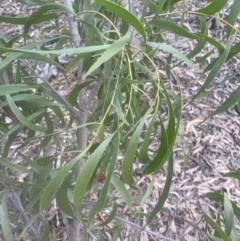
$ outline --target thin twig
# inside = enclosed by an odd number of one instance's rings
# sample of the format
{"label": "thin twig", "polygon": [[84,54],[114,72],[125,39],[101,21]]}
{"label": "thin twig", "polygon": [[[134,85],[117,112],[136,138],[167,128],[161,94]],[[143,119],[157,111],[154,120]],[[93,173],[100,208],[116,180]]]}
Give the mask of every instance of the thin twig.
{"label": "thin twig", "polygon": [[[171,238],[166,237],[158,233],[152,231],[148,229],[144,228],[139,225],[136,224],[124,219],[117,216],[115,216],[114,219],[118,220],[124,223],[128,224],[137,229],[147,232],[149,234],[154,235],[154,236],[162,239],[168,241],[178,241]],[[104,214],[109,215],[109,213],[105,211],[102,211]]]}

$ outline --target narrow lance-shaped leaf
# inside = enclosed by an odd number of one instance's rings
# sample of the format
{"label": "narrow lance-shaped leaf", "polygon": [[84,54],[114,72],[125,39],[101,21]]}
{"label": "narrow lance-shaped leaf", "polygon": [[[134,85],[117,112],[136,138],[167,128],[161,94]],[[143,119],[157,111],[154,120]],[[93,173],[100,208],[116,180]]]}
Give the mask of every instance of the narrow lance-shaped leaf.
{"label": "narrow lance-shaped leaf", "polygon": [[6,98],[8,102],[9,106],[14,114],[18,119],[21,123],[30,129],[36,131],[44,131],[47,129],[44,127],[42,127],[34,124],[27,119],[20,111],[12,99],[10,95],[6,95]]}
{"label": "narrow lance-shaped leaf", "polygon": [[[161,132],[161,143],[159,148],[155,157],[150,163],[143,171],[143,173],[144,175],[149,174],[153,172],[157,172],[159,169],[159,165],[163,165],[167,159],[167,154],[169,147],[169,142],[166,130],[163,123],[162,119],[160,117],[159,122],[160,120]],[[175,124],[174,127],[175,129]]]}
{"label": "narrow lance-shaped leaf", "polygon": [[48,64],[53,65],[60,69],[60,70],[65,71],[64,67],[60,64],[50,58],[46,57],[36,53],[34,54],[25,53],[18,57],[21,59],[30,59],[43,62],[46,63],[50,63]]}
{"label": "narrow lance-shaped leaf", "polygon": [[146,117],[144,117],[140,122],[132,136],[132,137],[129,143],[126,151],[124,155],[124,158],[122,166],[122,172],[121,176],[124,182],[125,182],[129,185],[132,186],[134,185],[133,172],[133,163],[136,153],[138,146],[139,140],[142,130]]}
{"label": "narrow lance-shaped leaf", "polygon": [[240,99],[240,87],[239,87],[234,91],[233,91],[227,100],[211,114],[211,117],[215,115],[218,115],[224,112],[230,108],[237,103]]}
{"label": "narrow lance-shaped leaf", "polygon": [[0,157],[0,164],[14,171],[26,173],[30,171],[28,169],[24,167],[11,162],[4,158]]}
{"label": "narrow lance-shaped leaf", "polygon": [[17,0],[17,2],[18,2],[26,4],[35,5],[39,6],[50,3],[46,1],[34,0]]}
{"label": "narrow lance-shaped leaf", "polygon": [[239,241],[240,239],[238,231],[235,226],[234,224],[231,234],[232,241]]}
{"label": "narrow lance-shaped leaf", "polygon": [[39,217],[41,220],[43,224],[43,230],[41,234],[41,238],[40,241],[46,241],[49,237],[50,231],[49,224],[45,219],[40,216],[42,215],[39,215]]}
{"label": "narrow lance-shaped leaf", "polygon": [[54,132],[54,125],[52,120],[48,114],[45,114],[45,118],[47,126],[47,129],[45,133],[46,134],[41,141],[41,143],[39,145],[40,148],[44,148],[45,147],[49,144],[52,139]]}
{"label": "narrow lance-shaped leaf", "polygon": [[151,212],[146,225],[150,223],[156,215],[162,208],[169,194],[170,189],[172,181],[173,173],[173,166],[174,164],[173,153],[171,153],[168,164],[168,170],[167,177],[162,194],[160,197],[158,202],[154,208],[152,212]]}
{"label": "narrow lance-shaped leaf", "polygon": [[130,211],[132,210],[131,202],[131,198],[129,193],[123,182],[117,177],[114,175],[113,174],[111,181],[111,182],[115,188],[119,193],[124,201],[127,205]]}
{"label": "narrow lance-shaped leaf", "polygon": [[[209,192],[211,193],[207,193],[206,196],[208,198],[213,201],[219,202],[223,202],[224,200],[224,195],[223,195],[219,193],[213,192]],[[231,200],[231,204],[233,208],[234,214],[240,222],[240,208],[232,201]]]}
{"label": "narrow lance-shaped leaf", "polygon": [[223,9],[223,8],[226,4],[229,1],[227,0],[215,0],[213,1],[207,6],[203,8],[196,11],[194,12],[197,12],[205,14],[212,15],[216,13],[217,12],[218,12]]}
{"label": "narrow lance-shaped leaf", "polygon": [[143,199],[142,197],[141,202],[138,209],[136,210],[135,214],[139,213],[139,212],[148,198],[149,198],[152,193],[154,187],[155,181],[155,175],[152,175],[151,179],[152,179],[150,183],[147,188],[147,189],[144,194]]}
{"label": "narrow lance-shaped leaf", "polygon": [[156,49],[160,49],[170,53],[177,57],[181,60],[186,63],[197,71],[200,72],[202,71],[196,66],[183,54],[178,50],[166,44],[159,43],[147,42],[147,45],[151,47]]}
{"label": "narrow lance-shaped leaf", "polygon": [[171,21],[161,20],[153,20],[149,22],[150,25],[158,27],[162,30],[163,29],[174,33],[175,34],[188,38],[195,39],[199,39],[200,37],[194,34],[189,32],[183,28],[174,23],[170,22]]}
{"label": "narrow lance-shaped leaf", "polygon": [[142,35],[144,42],[146,42],[146,33],[144,28],[140,21],[130,12],[128,11],[124,8],[116,4],[109,1],[103,0],[96,0],[96,2],[100,4],[111,11],[111,12],[116,14],[117,15],[123,20],[130,24],[131,25]]}
{"label": "narrow lance-shaped leaf", "polygon": [[45,210],[51,207],[51,204],[52,198],[57,189],[61,184],[68,173],[85,154],[86,150],[84,151],[72,160],[56,174],[46,187],[43,192],[40,201],[40,208],[43,210]]}
{"label": "narrow lance-shaped leaf", "polygon": [[[226,62],[232,58],[234,56],[240,52],[240,42],[237,43],[231,47],[231,48],[227,57],[225,61]],[[216,62],[218,61],[219,57],[215,59],[204,69],[204,73],[205,73],[212,69]],[[208,52],[210,53],[213,51]],[[201,59],[200,57],[198,60]]]}
{"label": "narrow lance-shaped leaf", "polygon": [[231,233],[233,228],[234,222],[234,214],[231,202],[226,194],[224,196],[224,209],[225,225],[225,231],[228,236],[230,236]]}
{"label": "narrow lance-shaped leaf", "polygon": [[92,81],[87,81],[82,83],[78,85],[73,89],[69,95],[69,102],[75,107],[79,109],[80,108],[78,102],[78,95],[81,90],[92,83],[93,82],[96,80],[90,80]]}
{"label": "narrow lance-shaped leaf", "polygon": [[7,94],[13,94],[18,93],[23,91],[27,91],[33,88],[33,87],[30,86],[25,84],[10,84],[6,85],[1,85],[0,92],[0,96],[5,96]]}
{"label": "narrow lance-shaped leaf", "polygon": [[[24,125],[23,125],[20,123],[19,123],[12,128],[6,133],[4,134],[0,140],[0,143],[7,138],[12,134],[19,131],[23,129]],[[28,120],[30,121],[38,117],[43,115],[45,112],[45,110],[39,110],[39,111],[27,117]]]}
{"label": "narrow lance-shaped leaf", "polygon": [[74,204],[76,208],[76,209],[80,209],[85,193],[88,184],[96,167],[104,152],[107,146],[111,140],[115,133],[112,134],[112,135],[108,137],[105,141],[100,144],[97,148],[90,156],[86,161],[83,166],[79,175],[77,179],[74,191]]}
{"label": "narrow lance-shaped leaf", "polygon": [[152,133],[152,129],[155,122],[159,107],[159,106],[158,102],[155,108],[154,114],[153,114],[151,122],[150,122],[146,133],[144,139],[142,146],[139,153],[139,161],[144,164],[145,164],[149,163],[150,159],[148,155],[148,151],[150,139],[150,137]]}
{"label": "narrow lance-shaped leaf", "polygon": [[[110,164],[108,170],[106,179],[100,196],[96,204],[91,211],[89,216],[89,220],[88,223],[90,224],[93,220],[96,214],[101,211],[105,204],[111,181],[111,180],[114,170],[118,158],[119,142],[119,133],[117,133],[116,136],[115,144],[113,150],[112,156],[110,162]],[[118,129],[118,124],[117,127]]]}
{"label": "narrow lance-shaped leaf", "polygon": [[231,177],[236,178],[240,180],[240,171],[233,171],[235,172],[231,172],[224,174],[224,177]]}
{"label": "narrow lance-shaped leaf", "polygon": [[74,15],[76,14],[71,9],[64,5],[59,3],[49,3],[51,4],[46,4],[38,8],[37,11],[33,12],[26,22],[24,26],[24,38],[26,42],[28,32],[31,26],[36,20],[38,18],[47,12],[53,10],[64,10]]}
{"label": "narrow lance-shaped leaf", "polygon": [[[86,53],[90,53],[100,51],[106,49],[112,45],[99,45],[97,46],[92,46],[76,48],[63,49],[59,50],[35,50],[19,49],[21,48],[17,49],[10,48],[0,47],[0,52],[5,53],[9,53],[13,52],[18,53],[25,53],[36,54],[34,53],[41,54],[69,54]],[[2,68],[2,63],[1,66]],[[47,42],[46,40],[45,42]],[[14,58],[16,58],[15,56]]]}
{"label": "narrow lance-shaped leaf", "polygon": [[4,191],[3,195],[2,193],[0,208],[0,216],[1,230],[5,239],[5,241],[14,241],[15,239],[13,238],[12,231],[11,229],[9,216],[8,211],[8,191]]}
{"label": "narrow lance-shaped leaf", "polygon": [[[4,53],[6,53],[2,55],[8,56],[4,59],[3,59],[0,65],[0,76],[2,71],[13,61],[14,61],[22,55],[23,53],[20,51],[17,53],[8,54],[11,52],[15,52],[16,49],[10,48],[5,48],[7,47],[2,48],[0,45],[0,52]],[[49,41],[49,39],[44,39],[46,40],[34,42],[24,46],[20,48],[19,49],[19,50],[22,49],[28,50],[34,48],[38,46],[40,46]],[[57,36],[56,38],[52,38],[52,40],[55,39],[59,38]],[[31,52],[34,53],[35,51]]]}
{"label": "narrow lance-shaped leaf", "polygon": [[235,0],[235,1],[231,7],[228,17],[228,23],[233,26],[231,26],[227,25],[227,31],[226,29],[227,35],[226,33],[227,40],[231,34],[233,30],[233,27],[236,21],[240,11],[240,2],[239,0]]}
{"label": "narrow lance-shaped leaf", "polygon": [[[9,23],[17,25],[24,25],[28,18],[29,17],[12,17],[0,16],[0,21],[3,22]],[[36,24],[41,23],[41,22],[50,20],[54,18],[56,18],[59,16],[55,13],[51,13],[49,14],[45,14],[36,18],[34,22],[32,23]]]}
{"label": "narrow lance-shaped leaf", "polygon": [[228,236],[215,221],[210,217],[206,214],[204,214],[205,220],[217,231],[221,238],[225,241],[231,241],[231,240]]}
{"label": "narrow lance-shaped leaf", "polygon": [[96,226],[104,226],[111,222],[115,217],[117,212],[117,204],[115,201],[113,205],[112,211],[107,219],[103,222]]}
{"label": "narrow lance-shaped leaf", "polygon": [[76,220],[77,220],[77,218],[69,202],[68,197],[68,190],[70,183],[71,180],[74,172],[72,172],[63,182],[59,188],[56,195],[56,200],[59,207],[61,211],[62,211],[69,216]]}
{"label": "narrow lance-shaped leaf", "polygon": [[176,103],[177,103],[175,111],[178,116],[178,121],[176,127],[175,124],[175,115],[173,107],[167,91],[164,85],[163,86],[164,92],[166,100],[167,100],[168,108],[168,114],[169,120],[167,130],[165,130],[165,128],[161,119],[160,117],[161,131],[161,144],[158,150],[157,154],[154,159],[143,171],[144,175],[149,174],[153,172],[156,172],[164,165],[171,153],[175,142],[179,127],[181,120],[182,101],[181,98],[176,95],[171,94],[175,99]]}
{"label": "narrow lance-shaped leaf", "polygon": [[224,64],[227,57],[231,48],[233,39],[232,41],[230,41],[226,48],[220,56],[212,68],[206,80],[202,86],[198,91],[197,93],[188,104],[192,103],[211,83],[219,72],[223,64]]}
{"label": "narrow lance-shaped leaf", "polygon": [[12,17],[4,16],[0,16],[0,21],[2,22],[9,23],[13,24],[24,25],[27,19],[27,17]]}
{"label": "narrow lance-shaped leaf", "polygon": [[107,61],[115,55],[123,48],[125,44],[129,42],[130,40],[131,39],[129,34],[126,34],[125,36],[117,40],[108,48],[106,50],[89,69],[85,75],[85,77],[87,76],[99,67],[105,62]]}

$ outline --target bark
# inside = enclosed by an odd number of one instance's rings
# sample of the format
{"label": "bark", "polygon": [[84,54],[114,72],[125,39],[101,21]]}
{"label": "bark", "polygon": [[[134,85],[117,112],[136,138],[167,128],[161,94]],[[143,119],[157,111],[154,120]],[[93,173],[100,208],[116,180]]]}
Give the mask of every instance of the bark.
{"label": "bark", "polygon": [[[80,125],[84,124],[86,122],[88,115],[88,108],[86,100],[86,92],[84,88],[79,94],[79,104],[82,111],[77,112],[77,124]],[[67,13],[67,17],[71,34],[72,40],[73,43],[75,47],[79,47],[81,44],[81,37],[79,34],[78,29],[77,22],[74,21],[73,16],[69,13]],[[78,223],[80,222],[74,220],[71,228],[69,240],[72,241],[76,241],[83,240],[81,230],[81,223]],[[84,150],[87,146],[87,128],[83,127],[77,130],[78,148],[80,150]],[[78,84],[80,84],[84,82],[85,81],[82,77],[82,70],[83,62],[79,60],[78,67]],[[81,168],[81,163],[79,163],[76,169],[75,177],[76,176],[78,176],[80,172]],[[72,8],[72,5],[71,0],[65,0],[65,5],[70,8]],[[76,215],[79,219],[80,221],[79,212],[78,213],[77,211]]]}

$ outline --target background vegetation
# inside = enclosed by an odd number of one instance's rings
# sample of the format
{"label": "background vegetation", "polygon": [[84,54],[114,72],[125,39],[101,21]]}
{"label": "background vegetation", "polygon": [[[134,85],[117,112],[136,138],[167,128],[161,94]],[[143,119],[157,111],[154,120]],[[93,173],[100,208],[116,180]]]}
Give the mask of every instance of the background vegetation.
{"label": "background vegetation", "polygon": [[[12,37],[0,32],[0,69],[1,83],[0,92],[1,108],[0,127],[2,148],[0,160],[1,166],[1,195],[0,216],[3,240],[58,240],[64,231],[52,227],[50,216],[58,212],[69,240],[90,240],[94,237],[98,240],[106,240],[103,233],[107,230],[111,235],[110,240],[138,240],[142,231],[151,232],[145,228],[163,207],[169,193],[173,176],[174,161],[173,154],[181,122],[183,105],[188,105],[200,98],[204,98],[207,87],[212,83],[224,64],[240,52],[240,45],[236,40],[239,31],[234,25],[240,12],[240,2],[236,0],[231,2],[228,16],[224,18],[223,9],[225,5],[230,3],[226,0],[203,1],[198,9],[191,9],[191,1],[166,0],[162,1],[143,1],[138,3],[139,12],[126,2],[100,0],[92,1],[88,0],[69,2],[18,0],[19,3],[33,6],[33,11],[23,17],[0,16],[0,21],[18,26],[21,30],[20,34]],[[240,219],[240,208],[225,195],[217,193],[206,193],[208,198],[221,204],[215,221],[209,214],[203,213],[207,225],[205,238],[213,240],[239,240],[235,221]],[[181,83],[173,69],[186,64],[202,76],[206,76],[203,84],[189,103],[182,103]],[[150,210],[145,211],[141,208],[151,196],[155,175],[167,163],[166,179],[163,190],[156,205]],[[162,78],[159,65],[154,61],[155,55],[167,54],[168,58],[161,63],[168,77],[172,76],[178,85],[178,90],[168,89]],[[194,47],[183,54],[165,38],[167,32],[173,34],[175,39],[184,38],[193,42]],[[237,103],[240,98],[240,88],[236,89],[209,117],[222,113]],[[224,28],[222,37],[217,38],[209,37],[207,21],[210,17]],[[184,25],[184,19],[190,15],[199,21],[199,31],[193,33]],[[137,175],[149,175],[151,181],[145,191],[140,191]],[[64,79],[68,91],[63,93],[52,83],[57,75],[57,84],[61,85],[60,80]],[[135,229],[126,238],[123,224],[127,224]],[[210,50],[200,58],[198,54],[204,50],[205,46],[211,46]],[[225,175],[240,179],[240,173],[236,171]],[[36,26],[40,31],[33,38],[31,30]],[[153,154],[149,149],[153,142],[158,144]],[[173,240],[155,233],[156,239]],[[66,12],[68,23],[62,24],[62,17]],[[136,225],[135,220],[140,217],[142,225]],[[104,217],[101,222],[96,217],[102,213]],[[136,174],[136,167],[140,165],[140,174]],[[125,218],[118,217],[124,209]],[[212,59],[203,69],[207,59]],[[174,23],[174,17],[178,17],[179,21]],[[210,58],[217,53],[218,57]],[[55,71],[61,72],[58,76]]]}

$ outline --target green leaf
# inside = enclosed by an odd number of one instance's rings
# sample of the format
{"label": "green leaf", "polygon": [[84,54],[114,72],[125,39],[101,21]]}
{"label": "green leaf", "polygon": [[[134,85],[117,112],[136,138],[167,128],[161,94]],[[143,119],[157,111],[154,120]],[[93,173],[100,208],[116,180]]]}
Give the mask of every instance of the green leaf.
{"label": "green leaf", "polygon": [[104,226],[111,222],[115,217],[117,212],[117,204],[115,201],[113,205],[112,211],[108,217],[105,221],[97,225],[98,226]]}
{"label": "green leaf", "polygon": [[[19,53],[5,54],[7,57],[4,59],[3,60],[0,65],[0,73],[5,69],[7,65],[8,65],[13,61],[14,61],[22,55],[21,51]],[[34,48],[38,46],[40,46],[49,41],[50,40],[46,39],[42,41],[37,41],[24,46],[18,50],[17,51],[21,50],[28,50]],[[5,48],[0,47],[0,52],[5,53],[12,52],[16,52],[13,48],[9,48],[3,47]],[[58,37],[54,38],[51,39],[58,39]],[[31,53],[33,53],[37,50],[35,50]],[[4,52],[3,50],[4,48]]]}
{"label": "green leaf", "polygon": [[[221,194],[213,192],[209,192],[211,193],[207,193],[206,196],[208,198],[213,201],[222,202],[224,201],[224,196]],[[236,219],[240,220],[240,209],[235,203],[231,201],[232,207],[233,207],[234,215],[238,218]]]}
{"label": "green leaf", "polygon": [[[14,102],[22,101],[26,102],[30,102],[42,106],[48,106],[46,107],[56,106],[61,107],[61,105],[57,103],[53,103],[53,102],[49,100],[44,97],[34,93],[30,93],[32,94],[19,94],[11,97]],[[16,85],[11,85],[14,86],[18,86]],[[1,102],[4,103],[6,102]],[[32,90],[32,87],[31,88]]]}
{"label": "green leaf", "polygon": [[68,189],[74,172],[72,172],[63,182],[59,188],[56,194],[56,200],[59,207],[61,211],[62,211],[69,216],[76,220],[78,220],[69,202],[68,197]]}
{"label": "green leaf", "polygon": [[1,200],[0,211],[0,217],[1,231],[3,232],[4,240],[7,241],[14,241],[10,224],[10,221],[8,211],[8,191],[3,191]]}
{"label": "green leaf", "polygon": [[[8,131],[8,132],[4,134],[0,140],[0,143],[12,134],[16,132],[18,132],[24,128],[24,126],[20,123],[19,123],[16,125]],[[45,110],[38,110],[40,111],[36,112],[33,114],[27,117],[28,120],[30,121],[35,119],[36,118],[37,118],[45,113]]]}
{"label": "green leaf", "polygon": [[145,192],[144,196],[143,196],[140,204],[138,209],[135,213],[135,215],[141,211],[141,209],[146,201],[150,196],[152,193],[154,187],[155,181],[155,176],[152,176],[151,179],[152,179],[149,185],[148,186],[146,191]]}
{"label": "green leaf", "polygon": [[24,84],[9,84],[5,85],[1,85],[0,92],[0,96],[5,96],[7,94],[13,94],[18,93],[24,91],[28,91],[34,87],[32,86],[31,86]]}
{"label": "green leaf", "polygon": [[141,164],[145,164],[149,163],[150,159],[148,155],[148,151],[150,139],[152,132],[153,126],[156,120],[156,117],[159,110],[159,103],[156,104],[155,110],[150,123],[149,124],[148,128],[143,141],[142,146],[139,153],[139,162],[143,163]]}
{"label": "green leaf", "polygon": [[45,118],[47,127],[46,134],[43,138],[40,144],[39,145],[40,148],[44,148],[45,147],[49,144],[52,139],[54,132],[54,125],[49,115],[47,114],[45,114]]}
{"label": "green leaf", "polygon": [[218,238],[218,237],[212,235],[208,235],[211,239],[213,241],[223,241],[223,239],[222,238]]}
{"label": "green leaf", "polygon": [[231,241],[231,240],[228,236],[215,221],[210,217],[206,214],[204,214],[204,217],[207,222],[215,229],[223,240],[224,241]]}
{"label": "green leaf", "polygon": [[144,28],[140,21],[139,21],[137,17],[135,17],[132,13],[128,11],[124,8],[116,4],[106,0],[96,0],[96,2],[100,4],[109,10],[113,13],[120,17],[120,18],[128,23],[134,27],[142,36],[144,40],[145,43],[146,41],[146,33]]}
{"label": "green leaf", "polygon": [[[162,119],[160,117],[159,122],[160,120],[161,132],[161,142],[160,146],[157,151],[157,153],[155,157],[150,163],[143,171],[143,173],[144,175],[149,174],[153,172],[156,172],[160,169],[158,168],[160,163],[163,165],[167,159],[168,158],[166,158],[169,146],[168,143],[168,138],[166,130],[163,123]],[[175,130],[175,126],[176,125],[172,126]]]}
{"label": "green leaf", "polygon": [[27,17],[12,17],[4,16],[0,16],[0,21],[2,22],[14,24],[20,25],[24,25],[27,19]]}
{"label": "green leaf", "polygon": [[224,177],[231,177],[236,178],[240,180],[240,171],[233,171],[235,172],[231,172],[224,174]]}
{"label": "green leaf", "polygon": [[72,69],[74,65],[76,65],[79,61],[81,59],[86,55],[88,55],[88,53],[86,54],[87,53],[83,54],[79,54],[74,57],[69,63],[66,68],[65,71],[66,74]]}
{"label": "green leaf", "polygon": [[207,6],[203,8],[196,11],[194,12],[201,13],[211,15],[212,15],[218,12],[223,9],[223,8],[226,4],[229,1],[227,0],[215,0],[213,1]]}
{"label": "green leaf", "polygon": [[81,171],[77,179],[74,191],[74,202],[75,208],[79,210],[81,208],[86,189],[89,182],[95,169],[97,166],[105,150],[115,133],[113,133],[113,134],[103,141],[97,148],[90,156],[86,161],[81,169]]}
{"label": "green leaf", "polygon": [[131,186],[135,185],[134,184],[133,171],[133,166],[134,158],[135,158],[138,146],[139,140],[142,130],[146,117],[140,121],[140,122],[132,136],[130,141],[127,147],[127,149],[124,155],[124,157],[122,165],[122,172],[121,177],[124,182]]}
{"label": "green leaf", "polygon": [[173,166],[174,164],[173,153],[171,153],[168,164],[168,169],[166,181],[164,187],[162,194],[159,199],[156,205],[153,210],[150,214],[149,219],[148,217],[147,224],[145,226],[150,223],[157,214],[162,209],[165,202],[168,197],[172,181],[173,173]]}
{"label": "green leaf", "polygon": [[22,166],[16,164],[12,162],[7,160],[7,159],[0,157],[0,161],[1,165],[2,165],[10,169],[15,171],[20,172],[26,173],[30,171],[26,168]]}
{"label": "green leaf", "polygon": [[222,66],[225,62],[226,59],[228,55],[232,45],[232,41],[230,41],[226,48],[220,56],[212,68],[206,80],[202,86],[198,91],[197,93],[188,104],[192,103],[204,90],[205,92],[205,90],[211,83],[219,72]]}
{"label": "green leaf", "polygon": [[25,53],[18,57],[21,59],[30,59],[43,62],[46,63],[50,63],[48,64],[53,65],[60,69],[60,70],[65,71],[64,67],[63,66],[52,59],[41,55],[36,53],[35,54]]}
{"label": "green leaf", "polygon": [[224,196],[224,210],[225,226],[225,231],[228,236],[230,236],[231,233],[233,228],[234,222],[234,214],[231,202],[226,194]]}
{"label": "green leaf", "polygon": [[[13,24],[18,25],[24,25],[28,18],[26,17],[12,17],[0,16],[0,21]],[[51,13],[49,14],[45,14],[41,16],[40,16],[36,19],[35,20],[33,23],[33,24],[37,24],[42,22],[44,21],[48,21],[52,19],[56,18],[59,16],[55,13]]]}
{"label": "green leaf", "polygon": [[239,241],[240,239],[239,234],[238,236],[238,231],[235,226],[234,224],[231,234],[232,241]]}
{"label": "green leaf", "polygon": [[50,232],[49,224],[45,219],[40,216],[42,215],[39,215],[39,217],[41,220],[43,224],[43,232],[42,232],[40,241],[45,241],[49,238]]}
{"label": "green leaf", "polygon": [[24,28],[24,37],[25,41],[26,41],[29,29],[30,29],[31,25],[35,23],[36,19],[40,18],[38,17],[44,15],[47,11],[56,10],[64,10],[74,15],[75,15],[74,11],[71,9],[67,7],[62,4],[56,3],[49,3],[51,4],[46,4],[38,8],[37,11],[33,12],[30,17],[29,17],[25,23]]}
{"label": "green leaf", "polygon": [[[93,220],[96,214],[101,211],[104,206],[106,202],[108,193],[109,191],[111,180],[115,167],[116,163],[118,159],[119,143],[119,133],[117,133],[117,134],[114,147],[113,149],[112,156],[110,161],[110,165],[108,169],[107,176],[105,181],[104,186],[101,192],[101,194],[97,202],[91,211],[89,215],[88,225],[89,224],[93,221]],[[117,126],[118,128],[118,125]]]}
{"label": "green leaf", "polygon": [[33,161],[28,157],[22,153],[20,152],[17,153],[27,162],[27,163],[36,173],[40,174],[42,172],[42,168],[34,161]]}
{"label": "green leaf", "polygon": [[[100,51],[106,49],[112,45],[100,45],[96,46],[92,46],[76,48],[63,49],[59,50],[43,50],[45,51],[38,50],[34,50],[20,49],[16,49],[10,48],[0,47],[0,52],[5,53],[11,52],[20,53],[25,53],[36,54],[34,53],[41,54],[58,54],[56,55],[65,54],[71,54],[86,53],[90,53]],[[16,58],[16,56],[11,58],[13,58],[14,61]],[[1,66],[0,70],[2,68],[2,64],[1,62]],[[46,42],[50,41],[48,40],[44,41]]]}
{"label": "green leaf", "polygon": [[121,196],[123,200],[127,205],[130,211],[132,210],[131,202],[131,198],[129,193],[127,189],[124,184],[117,176],[113,175],[111,181],[116,190],[118,191]]}
{"label": "green leaf", "polygon": [[218,49],[219,53],[222,53],[224,50],[224,46],[220,43],[214,39],[202,34],[195,34],[200,37],[199,38],[205,42],[207,42],[212,45]]}
{"label": "green leaf", "polygon": [[165,12],[168,8],[168,10],[171,9],[172,6],[176,3],[182,0],[166,0],[162,8]]}
{"label": "green leaf", "polygon": [[150,25],[158,27],[162,30],[163,29],[172,32],[177,35],[192,39],[199,39],[200,37],[194,34],[189,32],[183,28],[174,23],[170,22],[171,21],[161,20],[153,20],[149,22]]}
{"label": "green leaf", "polygon": [[178,50],[166,44],[150,42],[147,42],[147,45],[155,49],[160,49],[170,53],[177,57],[181,60],[186,63],[197,71],[200,72],[202,71],[196,66],[183,54]]}
{"label": "green leaf", "polygon": [[126,34],[125,36],[117,40],[108,48],[106,50],[89,69],[85,75],[85,78],[91,73],[99,67],[105,62],[106,62],[120,51],[125,45],[125,44],[129,42],[130,40],[131,39],[129,34]]}
{"label": "green leaf", "polygon": [[233,26],[231,26],[227,25],[227,27],[226,32],[227,32],[226,36],[227,40],[230,36],[233,30],[233,27],[236,21],[240,11],[240,2],[239,0],[235,0],[235,1],[231,7],[228,17],[228,23]]}
{"label": "green leaf", "polygon": [[12,99],[10,95],[9,96],[7,93],[6,98],[8,102],[9,106],[14,114],[22,124],[32,130],[37,131],[44,131],[47,129],[44,127],[42,127],[34,124],[25,117],[20,111]]}
{"label": "green leaf", "polygon": [[69,172],[80,160],[84,155],[86,151],[86,150],[84,151],[72,160],[56,174],[43,191],[40,201],[40,208],[43,210],[45,210],[51,207],[51,204],[52,198],[57,189],[61,184],[66,176],[67,176]]}
{"label": "green leaf", "polygon": [[166,131],[162,120],[160,117],[161,133],[161,144],[157,152],[157,154],[151,163],[144,169],[143,174],[145,175],[154,172],[156,173],[165,163],[169,157],[172,151],[177,135],[179,127],[181,120],[182,100],[175,95],[175,100],[177,104],[177,109],[175,109],[176,114],[180,115],[179,116],[178,121],[176,127],[175,124],[175,115],[171,101],[169,97],[169,94],[166,89],[164,85],[163,86],[164,92],[168,107],[168,120],[169,118],[167,130]]}
{"label": "green leaf", "polygon": [[26,234],[26,232],[30,227],[31,226],[32,226],[35,220],[39,217],[39,213],[36,213],[28,222],[24,227],[24,228],[21,229],[21,232],[18,236],[18,240],[23,240],[23,238]]}
{"label": "green leaf", "polygon": [[[59,104],[63,105],[63,106],[68,108],[69,112],[70,110],[72,114],[75,114],[70,106],[68,106],[68,102],[59,94],[54,91],[52,86],[47,82],[45,82],[40,85],[39,89],[40,93],[41,91],[46,94],[53,98]],[[62,122],[63,123],[65,122],[63,117],[62,112],[57,106],[51,106],[50,108],[55,112],[58,117]]]}
{"label": "green leaf", "polygon": [[133,63],[135,67],[142,71],[142,72],[150,75],[151,76],[154,74],[150,71],[152,70],[149,70],[149,68],[140,63],[136,61],[133,62]]}
{"label": "green leaf", "polygon": [[240,99],[240,87],[239,87],[234,91],[233,91],[227,100],[210,115],[211,117],[215,115],[218,115],[226,111],[231,107],[237,103]]}
{"label": "green leaf", "polygon": [[17,2],[18,2],[26,4],[35,5],[40,6],[48,3],[50,3],[46,1],[34,0],[17,0]]}
{"label": "green leaf", "polygon": [[96,80],[90,80],[92,81],[87,81],[82,83],[78,85],[73,89],[69,95],[69,102],[75,107],[79,109],[80,109],[78,102],[78,95],[81,90],[95,81]]}

